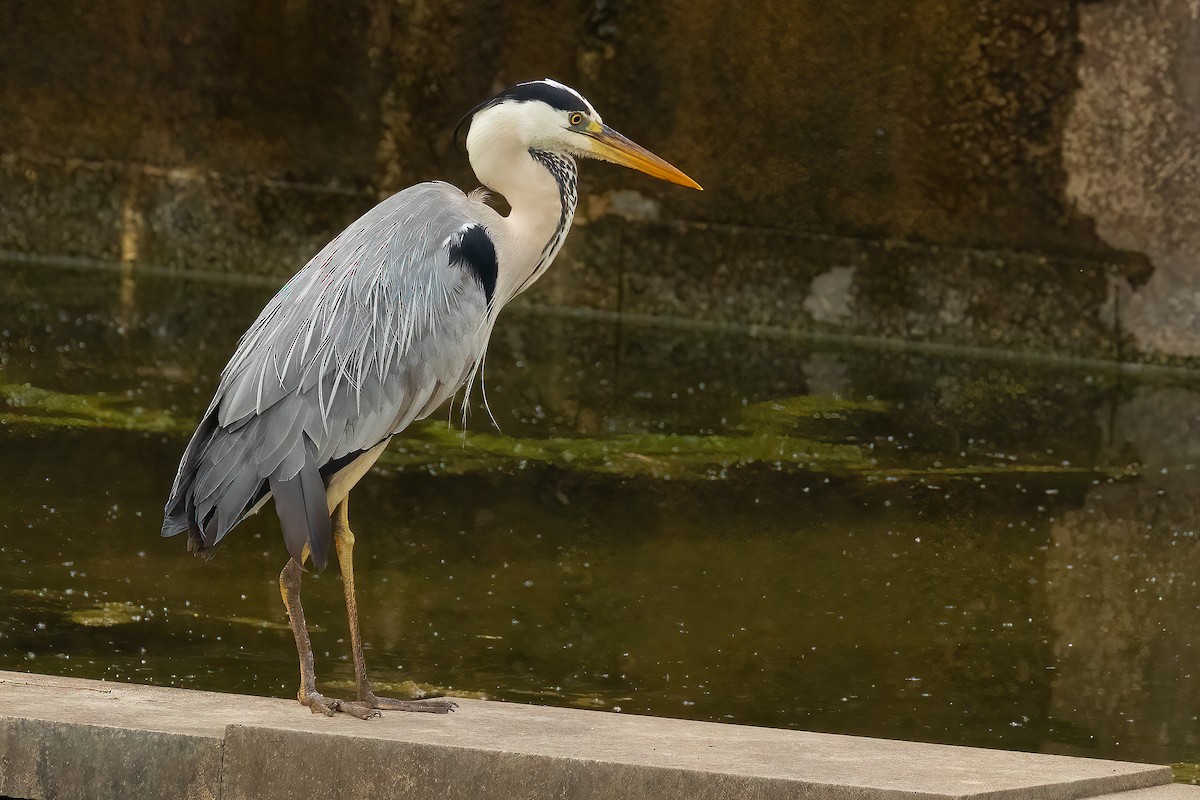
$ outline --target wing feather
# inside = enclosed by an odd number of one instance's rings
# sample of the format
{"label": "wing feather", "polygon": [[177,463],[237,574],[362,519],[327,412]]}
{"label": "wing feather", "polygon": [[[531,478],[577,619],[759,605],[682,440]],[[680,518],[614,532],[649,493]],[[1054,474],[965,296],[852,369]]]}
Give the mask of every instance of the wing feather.
{"label": "wing feather", "polygon": [[[290,551],[297,556],[301,521],[313,528],[314,476],[329,462],[375,446],[413,421],[427,415],[458,389],[486,344],[490,311],[483,287],[472,272],[453,261],[454,233],[484,225],[480,205],[445,183],[415,185],[379,204],[326,246],[274,296],[241,339],[223,374],[214,400],[183,458],[166,510],[163,535],[199,528],[202,548],[212,548],[261,500],[266,483],[274,496]],[[314,559],[328,550],[327,534],[310,530],[326,540],[308,540]]]}

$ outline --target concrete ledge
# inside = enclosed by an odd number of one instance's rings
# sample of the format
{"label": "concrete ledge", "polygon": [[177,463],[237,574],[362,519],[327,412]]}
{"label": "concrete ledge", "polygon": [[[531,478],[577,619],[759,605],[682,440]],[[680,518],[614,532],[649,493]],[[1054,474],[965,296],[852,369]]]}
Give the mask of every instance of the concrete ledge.
{"label": "concrete ledge", "polygon": [[292,701],[0,672],[0,795],[25,799],[156,797],[234,800],[302,797],[479,798],[827,798],[845,800],[964,798],[1069,800],[1120,794],[1123,800],[1182,800],[1200,798],[1200,789],[1172,785],[1169,767],[914,743],[465,700],[458,713],[449,716],[390,714],[372,721],[314,716]]}

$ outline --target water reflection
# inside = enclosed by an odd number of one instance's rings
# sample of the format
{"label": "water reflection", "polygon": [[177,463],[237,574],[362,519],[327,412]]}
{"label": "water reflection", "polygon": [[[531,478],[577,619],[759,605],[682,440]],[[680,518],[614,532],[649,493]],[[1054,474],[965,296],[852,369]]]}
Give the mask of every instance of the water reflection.
{"label": "water reflection", "polygon": [[[494,698],[882,736],[1159,761],[1197,759],[1194,656],[1200,637],[1194,473],[1200,395],[1189,385],[1158,386],[1117,375],[581,321],[513,311],[502,323],[488,359],[489,399],[502,433],[477,410],[465,447],[442,420],[413,433],[354,494],[367,658],[382,684],[416,682]],[[131,296],[118,274],[9,266],[0,274],[0,591],[0,667],[284,696],[294,692],[294,656],[275,581],[286,554],[271,513],[245,523],[210,563],[187,557],[178,541],[157,538],[160,508],[188,431],[208,400],[225,357],[270,290],[143,277]],[[338,578],[328,573],[305,584],[320,679],[345,686],[352,681]]]}
{"label": "water reflection", "polygon": [[1136,459],[1142,474],[1138,480],[1106,481],[1091,487],[1078,506],[1054,520],[1045,580],[1052,601],[1056,659],[1063,670],[1053,689],[1051,715],[1072,733],[1068,745],[1087,749],[1106,741],[1125,743],[1137,751],[1165,753],[1167,758],[1193,760],[1200,743],[1197,726],[1200,675],[1196,668],[1200,633],[1197,535],[1200,506],[1195,467],[1200,430],[1200,395],[1179,388],[1143,387],[1134,389],[1112,415],[1101,420],[1113,459]]}

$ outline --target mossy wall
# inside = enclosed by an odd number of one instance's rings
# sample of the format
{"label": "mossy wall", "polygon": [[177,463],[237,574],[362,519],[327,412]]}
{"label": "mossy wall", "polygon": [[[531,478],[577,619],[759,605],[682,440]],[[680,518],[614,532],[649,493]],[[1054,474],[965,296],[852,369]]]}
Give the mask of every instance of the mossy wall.
{"label": "mossy wall", "polygon": [[376,199],[413,182],[439,176],[466,186],[475,182],[450,136],[459,115],[498,87],[549,74],[580,88],[612,124],[684,168],[707,188],[694,194],[604,164],[584,167],[580,228],[532,301],[1069,354],[1189,363],[1200,351],[1200,313],[1170,289],[1193,273],[1179,258],[1200,236],[1181,219],[1167,254],[1152,247],[1165,213],[1196,167],[1178,144],[1200,126],[1200,73],[1187,69],[1200,51],[1194,8],[1185,0],[1140,3],[1013,0],[846,2],[468,2],[267,0],[161,4],[11,1],[0,6],[0,200],[0,250],[285,276]]}

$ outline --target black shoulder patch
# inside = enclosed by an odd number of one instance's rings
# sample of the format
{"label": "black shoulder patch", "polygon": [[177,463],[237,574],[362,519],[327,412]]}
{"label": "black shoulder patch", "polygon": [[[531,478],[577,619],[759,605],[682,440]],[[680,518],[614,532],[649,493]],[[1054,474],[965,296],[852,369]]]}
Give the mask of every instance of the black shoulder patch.
{"label": "black shoulder patch", "polygon": [[472,225],[450,243],[449,258],[451,264],[459,266],[470,271],[479,282],[489,305],[492,301],[498,277],[498,262],[494,245],[485,228],[480,225]]}

